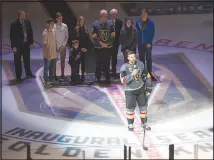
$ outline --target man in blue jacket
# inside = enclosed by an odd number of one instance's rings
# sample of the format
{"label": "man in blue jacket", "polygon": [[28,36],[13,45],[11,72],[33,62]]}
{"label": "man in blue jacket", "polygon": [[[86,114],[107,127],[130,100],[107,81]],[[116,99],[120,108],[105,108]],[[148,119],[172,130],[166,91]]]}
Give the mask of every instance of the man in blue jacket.
{"label": "man in blue jacket", "polygon": [[151,53],[152,49],[152,45],[155,33],[155,29],[153,21],[148,18],[148,14],[146,9],[142,9],[141,12],[141,17],[140,19],[136,21],[136,27],[138,31],[138,51],[140,62],[141,60],[144,64],[145,62],[145,53],[146,55],[147,69],[150,74],[153,80],[154,78],[152,72],[152,57]]}

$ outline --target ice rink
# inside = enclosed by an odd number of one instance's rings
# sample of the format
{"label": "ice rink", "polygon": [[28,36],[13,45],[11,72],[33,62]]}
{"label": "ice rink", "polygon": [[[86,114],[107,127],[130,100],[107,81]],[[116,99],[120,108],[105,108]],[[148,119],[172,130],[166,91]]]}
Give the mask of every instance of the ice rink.
{"label": "ice rink", "polygon": [[[31,154],[33,159],[80,159],[84,150],[86,159],[110,159],[112,158],[123,159],[123,148],[124,144],[132,147],[132,159],[168,159],[169,153],[168,152],[169,144],[175,144],[175,159],[193,159],[197,156],[194,147],[198,143],[198,159],[212,159],[213,155],[213,41],[213,27],[204,22],[213,21],[213,15],[187,15],[157,16],[151,17],[155,22],[157,30],[157,34],[154,41],[153,52],[153,66],[154,72],[161,78],[161,83],[154,84],[154,88],[149,100],[148,117],[148,122],[153,130],[146,132],[146,146],[150,149],[147,151],[142,150],[142,137],[143,133],[140,127],[140,121],[138,112],[136,115],[134,132],[129,132],[127,128],[124,93],[122,85],[112,85],[108,87],[100,87],[94,86],[86,87],[78,86],[74,87],[45,89],[39,76],[43,74],[43,59],[41,47],[41,34],[44,27],[45,21],[49,18],[44,9],[39,3],[29,3],[23,6],[18,2],[16,6],[8,3],[3,3],[3,22],[2,80],[2,159],[15,159],[26,158],[27,145],[31,143]],[[16,11],[21,8],[26,11],[27,18],[31,20],[34,31],[36,43],[31,51],[31,68],[33,72],[37,77],[33,79],[26,80],[19,84],[13,84],[14,77],[13,55],[9,48],[9,24],[15,19]],[[90,29],[92,23],[99,15],[99,9],[102,8],[101,4],[94,4],[94,11],[89,10],[90,2],[85,2],[80,11],[74,6],[78,3],[70,2],[69,4],[78,16],[83,12]],[[114,7],[118,9],[122,20],[127,16],[117,3],[104,4],[106,8],[110,9]],[[119,52],[118,59],[118,71],[123,61],[123,57],[121,52]],[[60,75],[60,61],[57,62],[57,74]],[[66,75],[70,75],[70,69],[68,64],[66,64]],[[167,25],[167,21],[172,21],[171,25]],[[11,13],[6,9],[11,6]],[[32,9],[33,5],[36,9]]]}

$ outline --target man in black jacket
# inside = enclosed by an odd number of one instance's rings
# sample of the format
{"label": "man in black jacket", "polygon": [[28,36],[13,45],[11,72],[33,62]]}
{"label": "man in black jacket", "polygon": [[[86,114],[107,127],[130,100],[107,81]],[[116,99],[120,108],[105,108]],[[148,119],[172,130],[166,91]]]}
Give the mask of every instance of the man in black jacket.
{"label": "man in black jacket", "polygon": [[118,11],[116,9],[112,9],[110,12],[110,18],[113,24],[115,32],[115,40],[114,40],[112,49],[111,54],[111,71],[113,74],[114,77],[116,74],[117,69],[116,68],[117,64],[117,60],[118,50],[120,44],[119,41],[120,33],[123,23],[120,19],[117,18]]}
{"label": "man in black jacket", "polygon": [[29,20],[25,19],[25,12],[21,10],[17,13],[18,19],[10,25],[10,35],[11,47],[14,53],[14,57],[15,69],[16,77],[17,81],[21,81],[22,69],[21,61],[21,57],[23,56],[24,66],[26,74],[26,78],[32,78],[36,77],[32,74],[30,67],[30,48],[32,47],[33,43],[33,31],[31,26],[31,22]]}

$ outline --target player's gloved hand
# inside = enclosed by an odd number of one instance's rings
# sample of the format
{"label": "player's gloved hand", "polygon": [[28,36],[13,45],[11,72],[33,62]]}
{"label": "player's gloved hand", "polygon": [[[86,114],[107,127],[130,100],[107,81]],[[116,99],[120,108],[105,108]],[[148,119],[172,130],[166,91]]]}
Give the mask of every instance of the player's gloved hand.
{"label": "player's gloved hand", "polygon": [[139,70],[138,69],[134,69],[132,72],[132,76],[134,77],[135,76],[139,73]]}
{"label": "player's gloved hand", "polygon": [[146,92],[151,93],[152,91],[153,86],[148,84],[146,84]]}

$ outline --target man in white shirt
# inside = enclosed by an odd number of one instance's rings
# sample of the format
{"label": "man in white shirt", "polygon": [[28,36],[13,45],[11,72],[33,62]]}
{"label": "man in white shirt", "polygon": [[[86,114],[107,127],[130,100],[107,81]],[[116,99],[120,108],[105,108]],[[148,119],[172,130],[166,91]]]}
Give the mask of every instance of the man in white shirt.
{"label": "man in white shirt", "polygon": [[[66,56],[66,46],[68,39],[69,35],[68,32],[68,28],[66,24],[61,21],[63,21],[63,17],[61,13],[57,12],[56,15],[56,22],[54,26],[54,29],[56,33],[56,37],[57,51],[60,55],[61,65],[61,78],[64,79],[65,60]],[[55,70],[55,77],[56,75],[56,68]]]}

